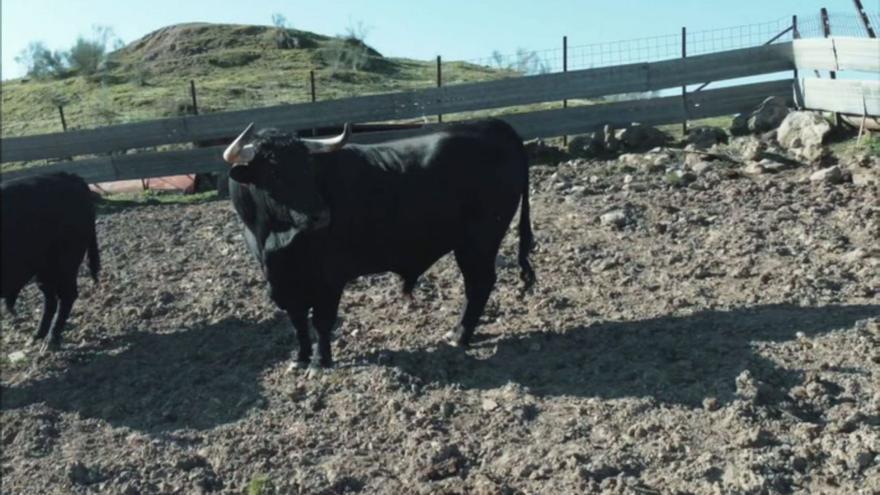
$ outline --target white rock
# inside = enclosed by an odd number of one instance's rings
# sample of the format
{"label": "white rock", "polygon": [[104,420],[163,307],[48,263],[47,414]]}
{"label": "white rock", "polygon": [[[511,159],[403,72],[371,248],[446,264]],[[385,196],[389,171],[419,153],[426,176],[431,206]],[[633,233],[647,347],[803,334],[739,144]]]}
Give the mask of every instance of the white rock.
{"label": "white rock", "polygon": [[702,175],[713,168],[713,165],[709,162],[704,161],[700,161],[691,165],[691,169],[697,176]]}
{"label": "white rock", "polygon": [[489,412],[494,410],[498,408],[498,404],[495,400],[487,398],[483,400],[481,406],[483,411]]}
{"label": "white rock", "polygon": [[622,227],[627,223],[627,216],[624,210],[618,209],[605,213],[600,216],[600,223],[607,226]]}
{"label": "white rock", "polygon": [[8,358],[11,364],[15,364],[26,359],[26,355],[24,351],[18,350],[20,351],[15,351],[8,354]]}
{"label": "white rock", "polygon": [[837,165],[817,171],[811,174],[809,180],[812,182],[820,182],[832,184],[837,184],[843,182],[843,175],[840,168]]}

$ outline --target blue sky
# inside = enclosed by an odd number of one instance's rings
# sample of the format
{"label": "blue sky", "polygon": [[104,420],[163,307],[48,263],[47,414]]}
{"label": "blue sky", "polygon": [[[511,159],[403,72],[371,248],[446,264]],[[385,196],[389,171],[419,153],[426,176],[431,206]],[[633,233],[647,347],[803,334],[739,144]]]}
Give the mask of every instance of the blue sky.
{"label": "blue sky", "polygon": [[[694,31],[758,23],[788,18],[793,14],[815,17],[822,6],[833,12],[854,14],[852,0],[615,0],[611,1],[563,0],[429,0],[421,1],[363,0],[301,1],[153,0],[134,2],[119,0],[2,0],[0,7],[2,42],[2,78],[23,76],[23,70],[13,59],[31,41],[44,41],[50,49],[68,49],[79,35],[89,35],[94,24],[110,26],[123,41],[130,42],[156,29],[172,24],[187,22],[270,24],[273,12],[283,14],[291,27],[331,35],[343,33],[348,26],[360,23],[369,28],[367,42],[385,55],[425,59],[441,55],[446,60],[466,60],[489,57],[494,50],[511,54],[521,47],[532,51],[559,47],[562,35],[567,35],[571,46],[679,33],[682,26]],[[880,6],[878,0],[862,0],[866,7],[876,12]]]}

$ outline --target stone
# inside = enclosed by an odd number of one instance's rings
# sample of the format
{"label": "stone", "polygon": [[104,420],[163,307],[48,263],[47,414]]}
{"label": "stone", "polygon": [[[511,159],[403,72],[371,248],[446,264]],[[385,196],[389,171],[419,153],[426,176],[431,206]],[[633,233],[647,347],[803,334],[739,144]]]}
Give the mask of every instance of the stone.
{"label": "stone", "polygon": [[482,410],[486,412],[490,412],[498,408],[498,404],[495,400],[488,398],[483,399],[481,406]]}
{"label": "stone", "polygon": [[616,209],[600,215],[599,220],[602,225],[620,228],[624,226],[628,223],[628,217],[626,213],[623,209]]}
{"label": "stone", "polygon": [[837,166],[832,166],[815,172],[809,176],[809,180],[814,183],[838,184],[844,182],[844,177],[841,169]]}
{"label": "stone", "polygon": [[701,161],[691,165],[692,172],[698,176],[700,176],[711,170],[715,166],[710,162],[705,161]]}
{"label": "stone", "polygon": [[759,175],[765,173],[764,167],[761,163],[757,162],[749,162],[742,170],[742,172],[751,175]]}
{"label": "stone", "polygon": [[766,99],[757,107],[750,112],[737,115],[734,119],[731,125],[730,130],[731,135],[738,136],[754,133],[762,133],[779,127],[789,113],[789,111],[784,98],[774,96]]}
{"label": "stone", "polygon": [[20,350],[18,351],[14,351],[8,354],[8,359],[11,364],[15,364],[22,361],[26,359],[26,353]]}
{"label": "stone", "polygon": [[531,164],[555,164],[567,158],[567,154],[558,147],[548,145],[542,139],[535,139],[523,143]]}
{"label": "stone", "polygon": [[627,150],[634,151],[646,151],[658,146],[662,146],[668,143],[671,139],[669,135],[659,129],[649,126],[635,125],[616,132],[615,137]]}
{"label": "stone", "polygon": [[698,126],[688,130],[686,141],[688,145],[701,150],[707,149],[719,143],[728,143],[728,134],[722,128],[707,126]]}
{"label": "stone", "polygon": [[796,111],[788,114],[777,129],[777,140],[782,147],[789,150],[797,148],[821,147],[825,138],[831,130],[831,125],[821,114],[807,111]]}

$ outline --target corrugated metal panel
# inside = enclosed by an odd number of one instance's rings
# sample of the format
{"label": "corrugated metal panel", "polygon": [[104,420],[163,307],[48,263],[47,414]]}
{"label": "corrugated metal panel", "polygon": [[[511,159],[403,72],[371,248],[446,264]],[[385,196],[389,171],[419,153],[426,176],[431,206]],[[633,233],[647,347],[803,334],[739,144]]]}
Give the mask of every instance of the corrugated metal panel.
{"label": "corrugated metal panel", "polygon": [[834,42],[839,70],[852,70],[880,72],[880,39],[860,38],[832,38]]}
{"label": "corrugated metal panel", "polygon": [[880,116],[880,81],[870,81],[818,79],[803,79],[801,83],[801,91],[804,99],[803,104],[805,108],[809,109],[861,115],[866,111],[868,116]]}

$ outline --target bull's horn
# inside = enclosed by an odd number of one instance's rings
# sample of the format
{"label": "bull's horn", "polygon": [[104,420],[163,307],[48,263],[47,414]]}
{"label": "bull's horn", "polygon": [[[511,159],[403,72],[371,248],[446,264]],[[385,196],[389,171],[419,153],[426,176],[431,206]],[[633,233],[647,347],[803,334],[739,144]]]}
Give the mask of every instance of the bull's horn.
{"label": "bull's horn", "polygon": [[252,146],[243,146],[243,143],[249,138],[254,126],[254,123],[250,123],[246,128],[226,149],[223,154],[224,160],[230,164],[237,164],[246,163],[253,159],[255,153]]}
{"label": "bull's horn", "polygon": [[350,137],[351,133],[350,124],[346,122],[342,132],[340,135],[331,138],[317,139],[300,139],[309,149],[313,153],[325,153],[337,150],[344,146]]}

